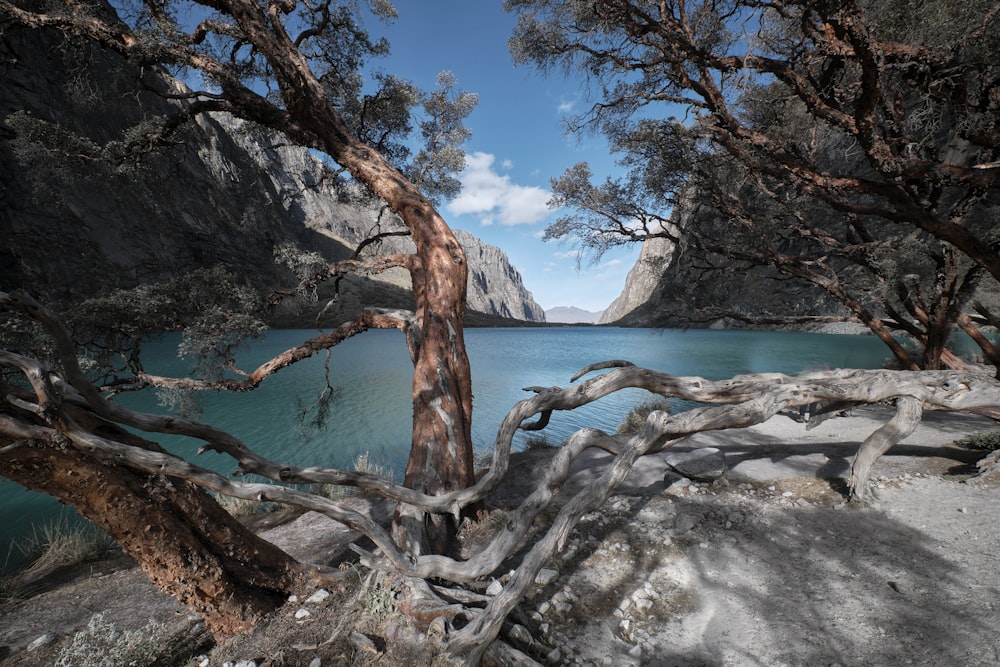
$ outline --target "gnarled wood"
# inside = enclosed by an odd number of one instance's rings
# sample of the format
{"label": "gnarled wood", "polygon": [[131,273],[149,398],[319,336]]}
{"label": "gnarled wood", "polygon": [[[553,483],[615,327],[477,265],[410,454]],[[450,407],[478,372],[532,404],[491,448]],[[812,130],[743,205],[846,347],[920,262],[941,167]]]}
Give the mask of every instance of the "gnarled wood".
{"label": "gnarled wood", "polygon": [[848,485],[852,499],[863,500],[869,496],[868,482],[872,466],[879,457],[914,431],[919,423],[922,415],[922,405],[920,401],[907,395],[896,400],[896,413],[890,421],[870,435],[861,446],[852,463]]}

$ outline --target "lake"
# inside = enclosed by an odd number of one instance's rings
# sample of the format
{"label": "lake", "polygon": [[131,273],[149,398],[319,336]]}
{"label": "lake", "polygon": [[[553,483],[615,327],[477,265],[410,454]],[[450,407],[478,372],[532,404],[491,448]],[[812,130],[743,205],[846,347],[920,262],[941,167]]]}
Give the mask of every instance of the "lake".
{"label": "lake", "polygon": [[[532,395],[523,386],[566,386],[573,375],[585,365],[611,359],[624,359],[644,367],[673,374],[719,379],[750,372],[796,373],[819,368],[880,368],[889,358],[888,350],[873,336],[725,330],[661,330],[594,327],[468,329],[465,336],[473,374],[474,410],[473,440],[477,448],[490,449],[501,421],[516,402]],[[231,432],[266,457],[291,463],[350,468],[356,457],[367,451],[374,461],[394,468],[401,479],[409,447],[412,409],[410,399],[411,366],[400,331],[379,329],[351,339],[334,349],[329,361],[329,377],[335,393],[332,418],[320,429],[301,418],[323,387],[324,355],[315,357],[270,377],[255,392],[238,394],[209,393],[202,396],[203,420]],[[53,499],[0,479],[0,568],[19,560],[11,541],[30,533],[31,523],[58,516],[63,509]],[[554,445],[581,427],[590,426],[613,432],[631,407],[651,397],[643,390],[627,390],[575,411],[554,413],[548,428],[529,437],[543,436]],[[248,347],[238,358],[243,369],[252,367],[314,334],[308,330],[274,330]],[[146,346],[145,368],[150,373],[185,374],[191,363],[176,357],[178,336],[172,335]],[[159,438],[162,445],[216,471],[229,473],[236,467],[228,457],[212,453],[194,457],[200,443],[182,437]],[[154,391],[123,395],[117,400],[134,409],[165,412]],[[523,446],[526,433],[514,445]]]}

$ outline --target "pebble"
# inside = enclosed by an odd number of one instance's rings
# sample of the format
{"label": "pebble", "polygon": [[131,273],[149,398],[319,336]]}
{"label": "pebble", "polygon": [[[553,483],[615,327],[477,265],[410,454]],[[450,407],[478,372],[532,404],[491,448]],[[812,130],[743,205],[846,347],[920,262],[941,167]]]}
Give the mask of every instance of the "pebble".
{"label": "pebble", "polygon": [[559,664],[562,658],[561,652],[559,648],[555,648],[546,655],[546,660],[548,664],[555,665]]}
{"label": "pebble", "polygon": [[321,588],[317,590],[311,595],[306,599],[306,603],[318,603],[324,601],[332,595],[326,590]]}
{"label": "pebble", "polygon": [[510,637],[516,641],[524,645],[529,646],[534,643],[534,640],[527,628],[519,624],[514,624],[510,631]]}
{"label": "pebble", "polygon": [[309,663],[309,667],[321,667],[322,663],[321,659],[322,658],[316,657]]}
{"label": "pebble", "polygon": [[307,609],[301,608],[295,612],[294,617],[295,618],[300,620],[309,617],[311,614]]}
{"label": "pebble", "polygon": [[491,596],[495,596],[501,593],[503,589],[503,585],[497,580],[493,580],[487,588],[486,590],[486,594]]}

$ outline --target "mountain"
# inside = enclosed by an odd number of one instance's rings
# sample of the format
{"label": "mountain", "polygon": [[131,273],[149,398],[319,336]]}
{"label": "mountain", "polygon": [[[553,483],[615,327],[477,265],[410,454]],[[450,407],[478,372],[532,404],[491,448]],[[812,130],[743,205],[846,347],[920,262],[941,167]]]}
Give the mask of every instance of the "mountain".
{"label": "mountain", "polygon": [[[605,312],[600,323],[640,327],[686,327],[739,328],[747,326],[742,319],[843,315],[845,310],[832,298],[803,281],[782,276],[769,267],[738,267],[721,264],[707,269],[706,262],[685,246],[665,239],[656,238],[645,242],[635,266],[629,272],[622,293]],[[690,221],[679,219],[677,227],[683,229]]]}
{"label": "mountain", "polygon": [[665,268],[669,266],[674,250],[674,242],[663,238],[655,238],[643,243],[638,259],[628,274],[622,292],[603,312],[599,321],[600,325],[618,322],[648,301],[659,283]]}
{"label": "mountain", "polygon": [[594,312],[570,306],[560,306],[545,311],[545,318],[547,322],[552,323],[585,324],[596,324],[602,317],[602,312]]}
{"label": "mountain", "polygon": [[[0,48],[5,68],[0,86],[0,289],[24,288],[47,302],[79,300],[115,288],[164,281],[195,269],[221,264],[246,283],[265,288],[294,286],[296,277],[273,260],[277,246],[292,246],[321,255],[327,262],[347,258],[376,223],[394,224],[376,204],[358,202],[351,188],[335,181],[315,156],[226,115],[203,115],[185,128],[174,147],[152,151],[142,161],[131,158],[123,147],[141,145],[155,118],[175,112],[179,105],[154,93],[182,91],[183,85],[162,72],[136,69],[114,54],[84,46],[55,32],[8,30]],[[461,232],[470,265],[469,322],[489,323],[498,318],[543,321],[544,315],[501,250]],[[341,297],[329,318],[348,317],[362,306],[411,307],[408,274],[398,270],[372,278],[353,278],[342,284]],[[409,240],[387,239],[380,250],[393,253],[408,247]],[[287,312],[278,324],[312,323],[307,313],[298,322]]]}

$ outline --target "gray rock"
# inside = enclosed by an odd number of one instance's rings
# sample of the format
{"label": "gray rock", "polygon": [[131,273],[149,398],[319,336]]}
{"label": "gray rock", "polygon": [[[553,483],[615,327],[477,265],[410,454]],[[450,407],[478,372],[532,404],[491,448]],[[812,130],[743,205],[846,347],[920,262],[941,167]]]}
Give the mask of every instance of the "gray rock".
{"label": "gray rock", "polygon": [[547,585],[553,581],[558,577],[558,572],[555,570],[542,568],[535,577],[535,583],[542,586]]}
{"label": "gray rock", "polygon": [[671,452],[665,460],[673,471],[685,477],[696,481],[711,482],[723,478],[727,473],[728,469],[724,453],[719,449],[711,447],[704,447],[688,452]]}
{"label": "gray rock", "polygon": [[50,631],[38,637],[30,643],[28,645],[26,651],[33,651],[49,644],[55,641],[59,635]]}
{"label": "gray rock", "polygon": [[686,512],[682,512],[677,515],[672,533],[678,536],[684,535],[691,531],[699,522],[700,518]]}
{"label": "gray rock", "polygon": [[509,633],[511,638],[517,642],[526,646],[530,646],[534,641],[534,640],[527,628],[519,624],[514,624]]}

